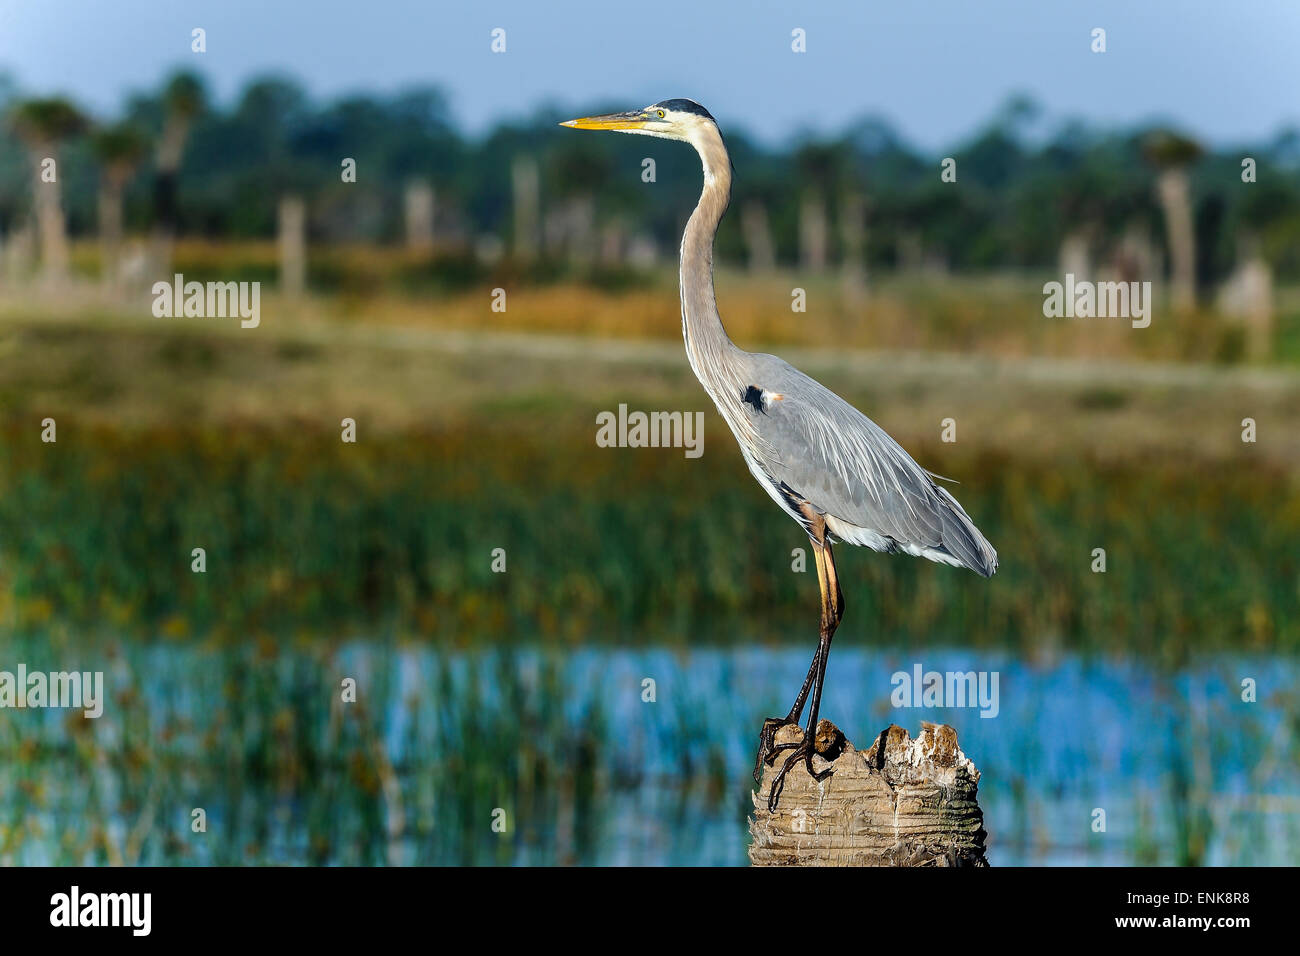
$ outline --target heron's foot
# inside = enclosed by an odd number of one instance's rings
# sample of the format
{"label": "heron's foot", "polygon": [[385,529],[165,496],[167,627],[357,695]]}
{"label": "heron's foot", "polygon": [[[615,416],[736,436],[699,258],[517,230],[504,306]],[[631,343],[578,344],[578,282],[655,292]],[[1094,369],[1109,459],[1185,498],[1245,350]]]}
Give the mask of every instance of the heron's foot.
{"label": "heron's foot", "polygon": [[790,743],[779,745],[775,745],[775,738],[778,731],[783,727],[798,723],[795,715],[788,715],[784,718],[770,717],[765,719],[760,735],[759,749],[757,753],[753,775],[756,784],[761,783],[762,764],[773,766],[777,752],[795,748],[798,743]]}
{"label": "heron's foot", "polygon": [[786,776],[793,766],[802,760],[810,777],[815,781],[820,782],[833,774],[833,767],[828,766],[819,772],[814,770],[812,762],[813,754],[817,752],[814,735],[805,734],[802,740],[797,743],[779,745],[776,750],[792,749],[792,753],[786,759],[777,775],[773,781],[768,800],[768,809],[770,813],[775,813],[783,790]]}

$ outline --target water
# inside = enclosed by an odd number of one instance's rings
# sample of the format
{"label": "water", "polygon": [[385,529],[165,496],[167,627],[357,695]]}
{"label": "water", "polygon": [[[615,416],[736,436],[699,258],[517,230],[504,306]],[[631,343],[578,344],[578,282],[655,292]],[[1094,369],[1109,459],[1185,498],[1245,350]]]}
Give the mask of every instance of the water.
{"label": "water", "polygon": [[[611,651],[515,649],[451,653],[364,643],[230,650],[171,645],[75,653],[40,641],[19,643],[2,669],[104,669],[110,698],[99,721],[66,711],[0,710],[0,860],[7,863],[211,863],[744,865],[753,751],[762,717],[785,712],[806,670],[812,648]],[[950,723],[982,775],[979,791],[993,864],[1292,864],[1300,847],[1297,663],[1289,659],[1212,656],[1176,672],[1137,663],[1063,656],[1035,665],[1005,653],[849,648],[833,652],[822,711],[862,749],[891,721],[916,733],[922,720]],[[984,719],[975,708],[893,708],[891,673],[924,670],[997,672],[998,714]],[[1257,681],[1259,703],[1241,701],[1242,678]],[[356,679],[357,703],[340,701],[344,678]],[[206,814],[206,832],[194,832],[194,809]],[[1093,828],[1104,810],[1105,832]]]}

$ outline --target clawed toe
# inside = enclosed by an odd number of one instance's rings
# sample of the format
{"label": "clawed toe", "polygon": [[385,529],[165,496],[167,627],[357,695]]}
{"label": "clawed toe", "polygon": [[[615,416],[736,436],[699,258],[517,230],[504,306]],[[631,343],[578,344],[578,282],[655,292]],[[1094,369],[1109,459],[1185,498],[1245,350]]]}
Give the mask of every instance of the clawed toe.
{"label": "clawed toe", "polygon": [[762,767],[765,762],[769,766],[773,765],[776,753],[798,746],[797,744],[789,744],[775,745],[775,738],[777,731],[786,726],[797,722],[789,717],[783,718],[767,717],[760,733],[760,741],[753,773],[754,780],[757,785],[761,780]]}
{"label": "clawed toe", "polygon": [[768,811],[775,814],[783,790],[786,776],[790,770],[798,761],[803,760],[809,776],[816,782],[820,782],[833,774],[833,767],[829,766],[818,772],[813,769],[812,758],[814,751],[813,738],[807,735],[798,743],[780,745],[775,748],[768,761],[772,765],[777,750],[790,749],[794,751],[786,759],[773,782],[768,801]]}

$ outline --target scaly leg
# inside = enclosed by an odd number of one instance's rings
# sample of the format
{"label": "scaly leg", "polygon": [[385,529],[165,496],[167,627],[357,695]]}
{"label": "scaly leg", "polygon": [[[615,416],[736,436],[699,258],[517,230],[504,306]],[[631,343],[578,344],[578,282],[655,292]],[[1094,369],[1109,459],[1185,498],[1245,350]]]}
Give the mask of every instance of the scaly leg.
{"label": "scaly leg", "polygon": [[775,734],[783,726],[798,723],[821,661],[821,647],[820,642],[811,662],[807,675],[800,691],[789,713],[784,718],[770,717],[766,718],[760,734],[760,745],[758,750],[753,775],[756,784],[761,781],[761,769],[764,762],[771,766],[776,750],[774,742]]}
{"label": "scaly leg", "polygon": [[815,751],[815,736],[828,657],[832,638],[843,616],[844,604],[829,540],[819,545],[814,541],[814,550],[818,560],[819,579],[822,591],[822,614],[815,680],[812,690],[811,705],[808,721],[801,743],[775,746],[767,760],[771,763],[777,750],[793,750],[773,782],[768,802],[769,812],[775,812],[784,784],[785,776],[796,761],[802,759],[810,776],[817,781],[824,779],[833,772],[829,767],[819,773],[813,770],[812,756]]}
{"label": "scaly leg", "polygon": [[[792,749],[796,744],[775,745],[774,739],[777,731],[784,726],[798,723],[810,690],[822,665],[823,646],[820,640],[803,685],[788,715],[784,718],[769,717],[765,719],[760,735],[760,742],[754,769],[755,784],[761,782],[761,769],[764,761],[770,766],[774,762],[775,754],[783,750]],[[822,544],[811,538],[812,542],[821,596],[821,621],[820,630],[824,630],[829,619],[828,581]]]}

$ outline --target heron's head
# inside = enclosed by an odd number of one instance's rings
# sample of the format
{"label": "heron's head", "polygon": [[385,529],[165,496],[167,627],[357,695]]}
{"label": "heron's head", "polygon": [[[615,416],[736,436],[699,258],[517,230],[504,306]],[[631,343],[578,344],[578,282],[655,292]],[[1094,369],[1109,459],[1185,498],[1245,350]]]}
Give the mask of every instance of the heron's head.
{"label": "heron's head", "polygon": [[677,98],[662,101],[639,110],[573,119],[559,125],[582,129],[607,130],[652,136],[695,143],[699,141],[700,134],[706,132],[717,133],[717,124],[712,116],[703,106],[689,99]]}

